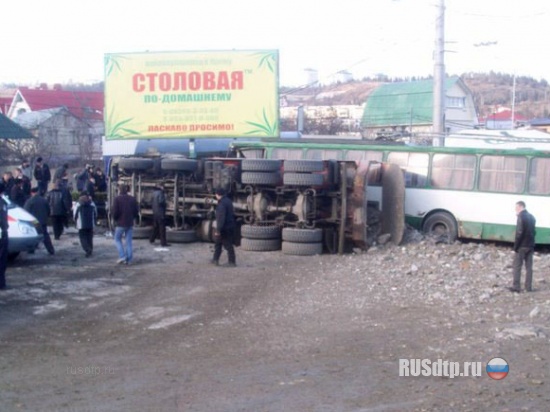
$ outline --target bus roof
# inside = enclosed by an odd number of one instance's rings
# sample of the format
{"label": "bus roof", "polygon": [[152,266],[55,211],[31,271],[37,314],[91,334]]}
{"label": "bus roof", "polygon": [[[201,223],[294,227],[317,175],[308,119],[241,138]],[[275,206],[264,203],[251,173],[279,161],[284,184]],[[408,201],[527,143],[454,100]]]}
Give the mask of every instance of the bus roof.
{"label": "bus roof", "polygon": [[254,142],[235,142],[231,143],[231,147],[236,149],[255,148],[299,148],[341,150],[364,150],[385,151],[422,152],[427,152],[455,154],[457,153],[470,154],[491,154],[522,155],[531,155],[535,154],[545,156],[550,156],[550,151],[526,148],[516,149],[499,149],[452,147],[418,146],[393,143],[385,143],[375,144],[371,141],[345,140],[336,138],[332,140],[325,139],[321,140],[309,139],[284,140],[278,139],[264,139]]}

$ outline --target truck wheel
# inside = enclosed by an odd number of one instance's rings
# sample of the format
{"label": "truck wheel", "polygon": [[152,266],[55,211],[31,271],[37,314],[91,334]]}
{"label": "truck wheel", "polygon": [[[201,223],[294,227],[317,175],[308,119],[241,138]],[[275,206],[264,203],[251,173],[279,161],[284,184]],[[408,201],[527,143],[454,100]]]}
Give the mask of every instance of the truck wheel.
{"label": "truck wheel", "polygon": [[305,229],[287,228],[283,228],[282,233],[282,237],[283,241],[298,243],[314,243],[322,241],[323,233],[322,229]]}
{"label": "truck wheel", "polygon": [[197,236],[195,230],[175,230],[173,231],[166,231],[166,236],[167,242],[178,243],[189,243],[197,241]]}
{"label": "truck wheel", "polygon": [[134,226],[133,229],[133,239],[149,239],[151,235],[153,230],[152,226]]}
{"label": "truck wheel", "polygon": [[241,181],[243,184],[264,185],[279,185],[281,182],[281,177],[279,172],[243,172],[241,175]]}
{"label": "truck wheel", "polygon": [[297,243],[293,242],[283,241],[282,244],[282,254],[292,255],[309,256],[322,254],[323,248],[322,243]]}
{"label": "truck wheel", "polygon": [[323,185],[324,181],[324,176],[320,174],[298,173],[284,173],[283,178],[283,182],[285,185],[304,186],[319,186]]}
{"label": "truck wheel", "polygon": [[262,159],[244,159],[241,164],[241,170],[244,171],[270,172],[275,172],[281,170],[282,160]]}
{"label": "truck wheel", "polygon": [[275,251],[281,249],[281,243],[280,239],[255,239],[241,238],[241,249],[248,251]]}
{"label": "truck wheel", "polygon": [[124,158],[120,159],[118,163],[119,167],[125,170],[142,171],[148,170],[152,168],[154,163],[152,159],[146,158],[139,158]]}
{"label": "truck wheel", "polygon": [[9,253],[7,259],[9,263],[10,263],[14,262],[17,257],[19,256],[20,252],[12,252],[14,253]]}
{"label": "truck wheel", "polygon": [[323,161],[313,160],[284,160],[284,172],[296,172],[300,173],[315,172],[321,172],[325,170],[325,166]]}
{"label": "truck wheel", "polygon": [[279,226],[264,226],[242,225],[241,228],[241,235],[243,238],[254,239],[280,239],[281,235],[281,230]]}
{"label": "truck wheel", "polygon": [[195,172],[198,167],[198,163],[196,160],[186,159],[161,159],[161,166],[162,170],[167,171],[185,172],[183,171],[191,172]]}
{"label": "truck wheel", "polygon": [[439,239],[448,243],[453,243],[457,239],[458,235],[457,223],[453,216],[446,212],[436,212],[429,216],[424,222],[422,228],[424,233],[428,235],[434,236]]}

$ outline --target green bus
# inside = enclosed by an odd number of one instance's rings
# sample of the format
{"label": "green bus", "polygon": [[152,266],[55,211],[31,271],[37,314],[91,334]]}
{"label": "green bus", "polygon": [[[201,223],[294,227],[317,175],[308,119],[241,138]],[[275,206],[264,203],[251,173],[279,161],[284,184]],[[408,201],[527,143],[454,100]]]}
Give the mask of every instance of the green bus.
{"label": "green bus", "polygon": [[[537,220],[536,244],[550,244],[550,152],[528,149],[513,149],[505,150],[399,145],[378,145],[366,141],[335,139],[302,139],[290,140],[272,139],[255,142],[235,142],[230,145],[236,156],[249,158],[338,160],[384,162],[398,165],[404,173],[405,187],[405,222],[417,229],[445,236],[452,242],[458,238],[513,242],[516,228],[515,203],[522,199]],[[369,180],[367,199],[381,210],[382,204],[381,186],[374,175]]]}

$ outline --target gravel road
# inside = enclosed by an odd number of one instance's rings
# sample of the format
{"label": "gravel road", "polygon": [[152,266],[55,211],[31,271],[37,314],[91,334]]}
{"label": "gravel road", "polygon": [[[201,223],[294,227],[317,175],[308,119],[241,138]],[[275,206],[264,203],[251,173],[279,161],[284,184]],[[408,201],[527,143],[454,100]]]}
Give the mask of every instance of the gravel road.
{"label": "gravel road", "polygon": [[[412,231],[403,246],[380,245],[361,253],[308,257],[286,256],[279,252],[247,252],[237,248],[238,268],[211,267],[211,245],[204,243],[176,244],[166,250],[151,245],[145,240],[135,240],[136,265],[117,266],[113,239],[97,233],[93,258],[85,258],[72,229],[56,243],[57,254],[51,257],[42,249],[31,255],[24,255],[8,268],[7,279],[12,288],[0,293],[0,411],[8,411],[344,411],[547,411],[550,404],[549,382],[550,254],[542,249],[535,254],[534,293],[510,294],[512,253],[510,245],[469,242],[439,244]],[[481,365],[479,376],[399,376],[401,360],[447,361],[465,368],[464,362]],[[503,358],[510,365],[507,378],[493,381],[484,370],[491,358]]]}

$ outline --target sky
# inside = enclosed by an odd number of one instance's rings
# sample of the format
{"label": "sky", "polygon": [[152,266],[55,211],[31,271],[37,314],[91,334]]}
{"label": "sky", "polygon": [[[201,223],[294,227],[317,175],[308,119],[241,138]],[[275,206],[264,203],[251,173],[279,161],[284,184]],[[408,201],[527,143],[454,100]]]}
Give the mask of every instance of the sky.
{"label": "sky", "polygon": [[[0,43],[0,84],[89,83],[103,81],[103,58],[105,53],[210,50],[250,50],[279,49],[279,86],[301,86],[307,81],[305,69],[317,70],[321,83],[330,82],[330,76],[340,71],[349,71],[356,79],[383,74],[393,77],[427,76],[433,74],[433,56],[439,0],[232,0],[145,0],[138,2],[123,0],[98,0],[91,2],[68,0],[28,0],[6,2],[2,7],[2,39]],[[503,1],[499,0],[445,0],[445,65],[448,75],[492,71],[550,80],[550,54],[548,44],[550,37],[550,2],[546,0]]]}

